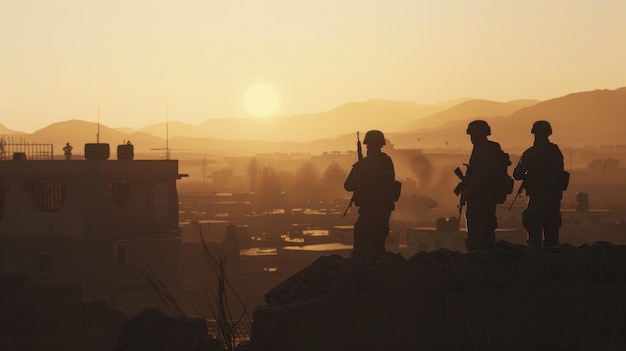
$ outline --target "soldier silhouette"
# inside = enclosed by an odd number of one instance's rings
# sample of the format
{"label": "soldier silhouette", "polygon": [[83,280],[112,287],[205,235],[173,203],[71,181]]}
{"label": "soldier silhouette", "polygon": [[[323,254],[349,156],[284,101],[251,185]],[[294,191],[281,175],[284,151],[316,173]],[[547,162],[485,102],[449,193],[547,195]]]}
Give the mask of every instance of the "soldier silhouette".
{"label": "soldier silhouette", "polygon": [[386,144],[383,132],[377,130],[371,130],[366,133],[363,143],[367,146],[367,155],[354,164],[344,184],[345,190],[354,192],[353,198],[358,210],[359,215],[354,227],[354,244],[351,256],[355,259],[379,254],[385,252],[385,242],[389,232],[389,222],[391,213],[395,208],[394,203],[399,195],[399,188],[395,188],[395,173],[393,160],[380,149]]}
{"label": "soldier silhouette", "polygon": [[73,147],[67,141],[65,148],[64,146],[62,150],[64,151],[65,158],[66,160],[70,160],[71,159]]}
{"label": "soldier silhouette", "polygon": [[552,128],[549,122],[540,119],[533,124],[531,131],[535,138],[534,144],[523,153],[513,172],[513,177],[518,180],[523,180],[522,187],[526,190],[526,194],[530,198],[522,216],[522,223],[528,234],[528,245],[533,247],[552,246],[559,244],[559,229],[562,222],[560,208],[562,193],[567,188],[569,180],[569,173],[564,171],[563,155],[558,146],[550,141],[549,137],[552,133]]}
{"label": "soldier silhouette", "polygon": [[495,243],[495,231],[497,227],[496,206],[499,201],[494,184],[500,156],[503,153],[499,143],[487,139],[491,132],[491,128],[485,120],[476,120],[469,123],[466,132],[470,136],[473,147],[464,181],[464,187],[461,195],[467,204],[466,216],[467,220],[467,238],[465,243],[468,251],[487,249]]}

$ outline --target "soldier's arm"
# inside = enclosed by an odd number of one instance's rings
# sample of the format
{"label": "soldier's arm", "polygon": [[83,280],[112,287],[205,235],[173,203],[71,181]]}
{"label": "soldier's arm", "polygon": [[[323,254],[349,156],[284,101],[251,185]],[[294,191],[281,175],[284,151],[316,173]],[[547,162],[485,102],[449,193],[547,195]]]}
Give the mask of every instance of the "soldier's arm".
{"label": "soldier's arm", "polygon": [[355,191],[357,186],[358,180],[358,172],[357,170],[358,166],[358,162],[353,165],[351,170],[349,174],[344,183],[344,189],[348,191]]}
{"label": "soldier's arm", "polygon": [[517,180],[523,180],[526,174],[527,168],[525,164],[525,158],[523,154],[513,171],[513,178]]}

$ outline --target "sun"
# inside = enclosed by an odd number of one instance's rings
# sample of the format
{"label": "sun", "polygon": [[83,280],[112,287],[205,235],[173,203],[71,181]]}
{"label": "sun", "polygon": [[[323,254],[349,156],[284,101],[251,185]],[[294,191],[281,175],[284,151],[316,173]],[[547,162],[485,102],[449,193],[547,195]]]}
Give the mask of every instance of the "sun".
{"label": "sun", "polygon": [[244,108],[249,115],[253,117],[265,117],[274,115],[278,110],[280,103],[280,98],[274,89],[268,85],[264,84],[256,84],[247,89],[243,97]]}

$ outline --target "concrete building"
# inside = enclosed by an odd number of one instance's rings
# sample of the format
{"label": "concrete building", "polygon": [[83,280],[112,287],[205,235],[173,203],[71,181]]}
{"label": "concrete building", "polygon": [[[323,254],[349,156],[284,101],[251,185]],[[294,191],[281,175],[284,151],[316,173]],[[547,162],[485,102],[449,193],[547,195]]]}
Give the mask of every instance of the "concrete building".
{"label": "concrete building", "polygon": [[52,284],[81,284],[84,298],[104,297],[112,291],[145,281],[139,266],[148,267],[164,281],[176,278],[181,238],[178,222],[178,200],[176,182],[180,177],[177,160],[134,160],[131,153],[125,152],[123,159],[108,160],[108,144],[86,144],[85,160],[34,160],[26,153],[23,157],[0,161],[0,273],[17,273],[26,274],[36,281],[46,281]]}

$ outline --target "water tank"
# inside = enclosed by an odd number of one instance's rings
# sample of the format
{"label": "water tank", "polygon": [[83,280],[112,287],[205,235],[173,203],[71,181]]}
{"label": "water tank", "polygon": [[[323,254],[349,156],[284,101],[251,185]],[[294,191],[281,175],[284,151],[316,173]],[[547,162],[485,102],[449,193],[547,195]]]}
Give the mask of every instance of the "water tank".
{"label": "water tank", "polygon": [[577,193],[576,194],[576,211],[579,212],[588,212],[589,208],[589,201],[588,194],[583,192],[579,192]]}
{"label": "water tank", "polygon": [[448,217],[447,220],[447,226],[448,230],[453,231],[459,231],[460,229],[460,224],[459,219],[460,218],[452,216],[454,217]]}
{"label": "water tank", "polygon": [[443,231],[447,230],[447,225],[446,218],[442,217],[441,217],[436,220],[436,230],[439,231]]}
{"label": "water tank", "polygon": [[90,160],[107,160],[110,155],[109,144],[103,143],[86,143],[84,151],[85,159]]}
{"label": "water tank", "polygon": [[134,157],[134,147],[132,144],[128,143],[126,144],[118,145],[117,148],[117,159],[120,160],[132,160]]}
{"label": "water tank", "polygon": [[459,231],[460,227],[459,221],[457,217],[452,217],[444,218],[446,217],[441,217],[436,220],[436,230],[439,231]]}
{"label": "water tank", "polygon": [[27,160],[27,157],[25,153],[23,152],[14,152],[13,155],[13,160]]}

